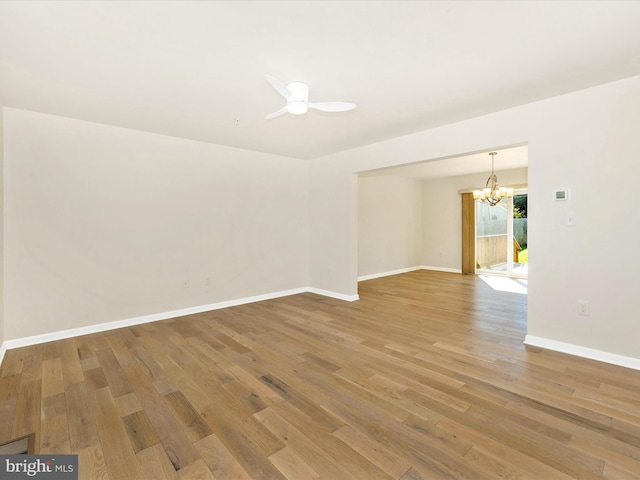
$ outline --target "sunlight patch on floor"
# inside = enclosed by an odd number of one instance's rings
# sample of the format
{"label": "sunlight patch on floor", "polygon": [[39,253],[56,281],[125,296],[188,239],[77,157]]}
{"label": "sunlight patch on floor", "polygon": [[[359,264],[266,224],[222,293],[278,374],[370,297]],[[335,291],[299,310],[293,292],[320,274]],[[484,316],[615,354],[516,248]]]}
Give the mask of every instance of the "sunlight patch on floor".
{"label": "sunlight patch on floor", "polygon": [[482,280],[495,290],[523,294],[527,295],[527,279],[518,279],[501,276],[487,275],[478,275]]}

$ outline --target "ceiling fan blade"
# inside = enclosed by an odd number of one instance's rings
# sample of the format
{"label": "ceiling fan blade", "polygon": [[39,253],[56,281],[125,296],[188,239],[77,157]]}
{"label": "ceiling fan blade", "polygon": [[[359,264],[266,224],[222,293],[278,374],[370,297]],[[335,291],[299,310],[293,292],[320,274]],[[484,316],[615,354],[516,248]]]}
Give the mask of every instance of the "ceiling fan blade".
{"label": "ceiling fan blade", "polygon": [[286,85],[276,78],[269,75],[265,75],[266,79],[276,91],[282,95],[288,101],[296,99],[291,92],[286,86]]}
{"label": "ceiling fan blade", "polygon": [[272,113],[266,116],[267,121],[268,120],[274,118],[283,114],[287,112],[287,107],[285,106],[279,110]]}
{"label": "ceiling fan blade", "polygon": [[308,103],[308,106],[324,112],[342,112],[351,110],[356,108],[356,104],[349,102],[319,102],[317,103]]}

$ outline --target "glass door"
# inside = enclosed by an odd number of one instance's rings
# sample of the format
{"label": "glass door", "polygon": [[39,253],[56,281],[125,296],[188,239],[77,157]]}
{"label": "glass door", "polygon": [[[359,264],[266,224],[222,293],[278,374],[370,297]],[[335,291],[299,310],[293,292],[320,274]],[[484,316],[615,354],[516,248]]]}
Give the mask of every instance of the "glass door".
{"label": "glass door", "polygon": [[491,206],[479,200],[475,201],[476,224],[476,273],[504,275],[526,278],[528,265],[527,242],[527,192],[520,192],[510,198],[504,197],[497,205]]}
{"label": "glass door", "polygon": [[526,278],[528,273],[528,253],[527,230],[527,216],[528,212],[527,208],[528,194],[524,192],[515,194],[512,200],[513,205],[512,210],[513,250],[513,259],[512,272],[513,276],[523,277]]}

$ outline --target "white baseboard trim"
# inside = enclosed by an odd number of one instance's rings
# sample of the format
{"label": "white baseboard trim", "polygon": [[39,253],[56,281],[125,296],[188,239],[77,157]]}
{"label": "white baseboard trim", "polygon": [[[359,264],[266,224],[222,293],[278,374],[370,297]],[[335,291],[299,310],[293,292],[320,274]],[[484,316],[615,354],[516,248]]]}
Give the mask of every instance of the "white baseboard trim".
{"label": "white baseboard trim", "polygon": [[598,350],[544,338],[530,335],[525,336],[524,344],[547,349],[580,357],[595,360],[636,370],[640,370],[640,359],[620,355]]}
{"label": "white baseboard trim", "polygon": [[400,274],[422,269],[424,267],[418,266],[414,266],[416,267],[411,267],[405,268],[384,272],[373,274],[366,275],[358,277],[358,282],[363,281],[389,276]]}
{"label": "white baseboard trim", "polygon": [[426,270],[438,271],[452,273],[462,273],[462,269],[458,269],[443,267],[426,266],[422,266],[419,268]]}
{"label": "white baseboard trim", "polygon": [[348,295],[342,294],[335,292],[310,287],[305,290],[310,293],[313,293],[341,300],[351,302],[359,300],[359,294],[352,295]]}
{"label": "white baseboard trim", "polygon": [[5,355],[7,348],[6,342],[3,342],[0,346],[0,365],[1,365]]}
{"label": "white baseboard trim", "polygon": [[308,287],[300,288],[276,292],[193,307],[137,317],[64,330],[5,341],[0,348],[0,366],[6,350],[74,337],[158,321],[225,308],[283,297],[308,292],[347,301],[359,300],[359,295],[345,295],[329,291]]}

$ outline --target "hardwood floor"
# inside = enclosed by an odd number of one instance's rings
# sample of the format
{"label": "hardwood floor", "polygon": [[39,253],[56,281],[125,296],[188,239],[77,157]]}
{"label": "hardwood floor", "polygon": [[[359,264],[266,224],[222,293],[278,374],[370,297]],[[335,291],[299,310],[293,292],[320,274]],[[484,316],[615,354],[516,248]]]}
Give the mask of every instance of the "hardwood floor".
{"label": "hardwood floor", "polygon": [[40,453],[78,453],[81,479],[315,479],[332,480],[399,479],[640,479],[640,372],[542,350],[525,349],[526,295],[494,291],[475,276],[423,271],[361,282],[360,301],[348,303],[309,293],[8,351],[0,371],[0,443],[35,432]]}

